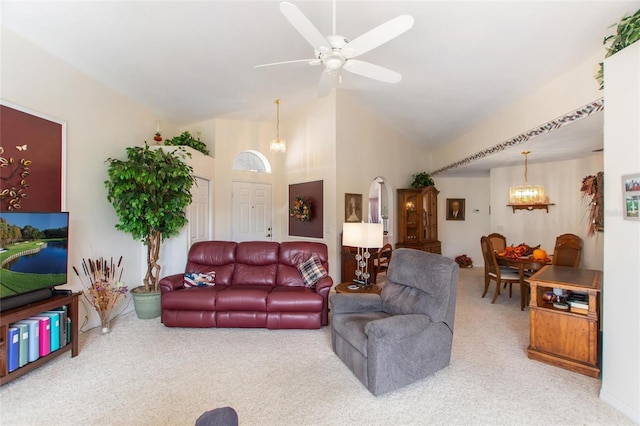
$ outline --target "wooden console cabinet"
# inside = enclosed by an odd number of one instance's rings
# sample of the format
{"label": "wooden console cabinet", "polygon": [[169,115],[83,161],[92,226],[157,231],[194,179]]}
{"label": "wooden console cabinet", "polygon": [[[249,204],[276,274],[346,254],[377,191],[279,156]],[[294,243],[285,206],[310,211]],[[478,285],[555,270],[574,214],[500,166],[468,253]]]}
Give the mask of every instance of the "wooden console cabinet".
{"label": "wooden console cabinet", "polygon": [[[49,299],[20,307],[0,313],[0,385],[4,384],[33,370],[41,365],[54,359],[61,355],[70,351],[73,358],[79,354],[78,337],[78,298],[80,293],[74,293],[70,295],[56,295]],[[8,336],[9,324],[37,315],[48,310],[52,310],[65,305],[68,306],[68,316],[71,320],[71,334],[70,343],[47,355],[16,369],[12,372],[8,372]]]}
{"label": "wooden console cabinet", "polygon": [[[530,344],[528,348],[528,358],[540,361],[593,377],[598,378],[600,374],[600,361],[599,357],[600,343],[599,316],[601,284],[601,271],[594,270],[547,265],[529,278],[531,290],[530,311]],[[553,287],[570,291],[588,294],[588,309],[586,315],[556,308],[552,304],[543,299],[544,292],[552,291]]]}
{"label": "wooden console cabinet", "polygon": [[434,186],[418,189],[397,189],[398,209],[398,239],[396,244],[396,248],[411,248],[433,253],[441,254],[441,243],[438,239],[437,204],[437,196],[439,192]]}

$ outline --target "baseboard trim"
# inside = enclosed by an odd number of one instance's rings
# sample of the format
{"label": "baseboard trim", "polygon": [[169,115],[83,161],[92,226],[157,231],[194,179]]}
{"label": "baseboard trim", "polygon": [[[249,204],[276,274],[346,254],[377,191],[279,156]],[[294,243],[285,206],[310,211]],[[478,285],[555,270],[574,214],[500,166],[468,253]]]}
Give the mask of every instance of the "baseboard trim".
{"label": "baseboard trim", "polygon": [[629,418],[636,423],[640,423],[640,407],[632,407],[622,401],[618,398],[609,393],[602,389],[601,388],[599,398]]}

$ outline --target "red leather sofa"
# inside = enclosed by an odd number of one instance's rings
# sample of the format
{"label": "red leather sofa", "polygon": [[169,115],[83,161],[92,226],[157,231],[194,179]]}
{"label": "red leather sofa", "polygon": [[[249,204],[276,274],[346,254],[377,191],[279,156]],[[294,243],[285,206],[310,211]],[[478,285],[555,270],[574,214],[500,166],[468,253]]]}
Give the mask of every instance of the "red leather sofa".
{"label": "red leather sofa", "polygon": [[249,242],[206,241],[193,244],[189,251],[185,272],[207,273],[215,270],[215,285],[202,287],[184,287],[183,273],[165,277],[160,280],[162,314],[162,322],[168,327],[265,327],[271,329],[316,329],[328,324],[328,293],[334,281],[328,275],[322,278],[312,287],[306,287],[297,266],[310,258],[315,253],[328,273],[328,253],[326,244],[314,242]]}

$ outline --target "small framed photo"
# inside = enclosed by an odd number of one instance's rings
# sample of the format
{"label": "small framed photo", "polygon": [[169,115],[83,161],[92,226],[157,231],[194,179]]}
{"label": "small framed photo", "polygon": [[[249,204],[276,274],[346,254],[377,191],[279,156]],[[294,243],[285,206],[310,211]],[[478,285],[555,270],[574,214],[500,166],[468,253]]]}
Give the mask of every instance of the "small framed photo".
{"label": "small framed photo", "polygon": [[623,196],[623,219],[628,220],[640,220],[639,212],[640,204],[640,173],[628,175],[622,176]]}
{"label": "small framed photo", "polygon": [[446,220],[450,220],[465,221],[465,199],[459,198],[447,198],[446,203],[447,212],[446,216]]}
{"label": "small framed photo", "polygon": [[362,194],[355,194],[345,193],[345,222],[362,222],[363,218],[362,213]]}

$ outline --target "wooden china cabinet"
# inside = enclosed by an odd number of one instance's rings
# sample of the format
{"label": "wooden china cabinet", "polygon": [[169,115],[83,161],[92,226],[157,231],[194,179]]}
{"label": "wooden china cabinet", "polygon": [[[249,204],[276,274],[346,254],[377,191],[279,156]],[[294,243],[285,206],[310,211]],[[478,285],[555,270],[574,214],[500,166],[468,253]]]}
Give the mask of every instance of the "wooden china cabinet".
{"label": "wooden china cabinet", "polygon": [[433,186],[417,189],[397,189],[398,211],[398,239],[396,244],[396,248],[411,248],[433,253],[441,254],[441,243],[438,239],[437,224],[437,196],[440,192]]}

